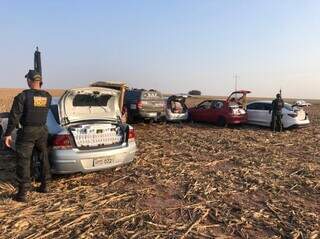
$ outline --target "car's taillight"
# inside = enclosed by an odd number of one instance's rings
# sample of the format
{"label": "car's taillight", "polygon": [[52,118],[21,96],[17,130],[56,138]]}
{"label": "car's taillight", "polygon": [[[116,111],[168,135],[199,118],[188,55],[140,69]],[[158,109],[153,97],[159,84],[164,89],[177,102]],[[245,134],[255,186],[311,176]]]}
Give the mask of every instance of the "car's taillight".
{"label": "car's taillight", "polygon": [[134,141],[135,139],[135,135],[136,137],[135,132],[135,131],[132,127],[130,130],[129,128],[128,137],[128,141]]}
{"label": "car's taillight", "polygon": [[142,101],[138,101],[136,104],[136,108],[139,109],[140,109],[144,106],[143,105]]}
{"label": "car's taillight", "polygon": [[295,113],[290,113],[287,115],[293,118],[297,117],[297,114]]}
{"label": "car's taillight", "polygon": [[69,134],[60,134],[62,135],[58,135],[54,136],[52,143],[53,150],[54,149],[68,149],[72,148],[71,139]]}

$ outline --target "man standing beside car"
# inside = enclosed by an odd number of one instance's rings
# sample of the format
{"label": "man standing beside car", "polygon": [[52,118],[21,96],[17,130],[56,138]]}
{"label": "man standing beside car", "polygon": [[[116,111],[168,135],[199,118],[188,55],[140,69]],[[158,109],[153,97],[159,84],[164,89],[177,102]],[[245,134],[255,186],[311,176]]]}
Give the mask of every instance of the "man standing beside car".
{"label": "man standing beside car", "polygon": [[284,106],[284,102],[282,98],[280,93],[279,92],[276,96],[276,100],[275,98],[272,103],[272,109],[271,108],[270,112],[272,110],[272,125],[271,123],[274,132],[279,131],[277,132],[282,132],[282,110]]}
{"label": "man standing beside car", "polygon": [[27,192],[30,190],[31,184],[30,166],[34,147],[40,154],[40,163],[41,167],[40,174],[41,184],[38,191],[43,193],[47,193],[47,182],[51,177],[47,149],[48,130],[46,124],[47,116],[52,97],[48,92],[41,90],[42,82],[42,78],[40,74],[34,70],[30,70],[26,76],[28,85],[30,89],[25,90],[19,94],[14,99],[13,104],[10,112],[7,129],[4,136],[5,145],[8,147],[12,147],[12,140],[11,135],[14,129],[18,127],[19,123],[22,127],[17,131],[17,136],[15,145],[17,156],[17,164],[16,171],[18,183],[18,191],[14,198],[16,201],[23,202],[27,202]]}

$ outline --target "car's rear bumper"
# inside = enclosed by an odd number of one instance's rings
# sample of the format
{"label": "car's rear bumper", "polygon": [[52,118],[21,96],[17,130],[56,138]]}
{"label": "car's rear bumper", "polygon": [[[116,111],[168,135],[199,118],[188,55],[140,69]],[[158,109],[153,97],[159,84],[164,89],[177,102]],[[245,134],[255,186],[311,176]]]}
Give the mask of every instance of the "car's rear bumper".
{"label": "car's rear bumper", "polygon": [[[85,151],[81,152],[82,151],[74,149],[66,150],[54,150],[51,152],[50,159],[52,163],[53,173],[60,174],[64,174],[80,172],[86,173],[89,172],[102,170],[119,166],[126,164],[133,161],[135,155],[136,149],[136,145],[133,141],[126,146],[126,147],[114,149],[96,150]],[[97,159],[102,160],[106,160],[104,164],[95,165]]]}
{"label": "car's rear bumper", "polygon": [[245,115],[242,115],[238,116],[230,116],[228,120],[228,124],[242,124],[247,123],[247,116]]}
{"label": "car's rear bumper", "polygon": [[184,113],[172,113],[171,111],[167,111],[166,114],[166,120],[169,121],[183,121],[188,120],[188,112]]}
{"label": "car's rear bumper", "polygon": [[158,119],[164,117],[165,115],[164,111],[159,112],[155,111],[153,112],[139,111],[138,114],[139,117],[147,119]]}
{"label": "car's rear bumper", "polygon": [[288,120],[288,122],[286,122],[287,124],[286,123],[285,128],[301,128],[306,127],[310,125],[310,121],[308,118],[304,120],[291,119],[293,120]]}

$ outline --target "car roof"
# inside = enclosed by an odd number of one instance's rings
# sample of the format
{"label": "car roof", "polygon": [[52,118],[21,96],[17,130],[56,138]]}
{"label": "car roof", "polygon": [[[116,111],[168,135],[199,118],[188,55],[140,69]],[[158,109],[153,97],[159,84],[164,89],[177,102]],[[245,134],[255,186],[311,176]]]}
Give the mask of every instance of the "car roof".
{"label": "car roof", "polygon": [[57,105],[59,101],[60,97],[52,97],[51,105]]}
{"label": "car roof", "polygon": [[199,105],[205,102],[213,102],[213,100],[207,99],[209,100],[204,100],[197,104]]}
{"label": "car roof", "polygon": [[270,104],[273,102],[271,101],[263,100],[265,101],[253,101],[247,104],[259,103],[263,103]]}

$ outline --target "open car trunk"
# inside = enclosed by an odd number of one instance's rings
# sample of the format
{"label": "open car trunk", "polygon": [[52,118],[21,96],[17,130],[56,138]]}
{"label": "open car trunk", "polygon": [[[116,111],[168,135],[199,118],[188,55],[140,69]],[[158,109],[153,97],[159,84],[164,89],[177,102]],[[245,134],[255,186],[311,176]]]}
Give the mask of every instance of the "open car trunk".
{"label": "open car trunk", "polygon": [[305,110],[305,108],[310,106],[311,104],[304,101],[298,101],[294,104],[290,106],[292,107],[287,108],[289,107],[285,104],[285,107],[289,110],[290,110],[294,111],[297,115],[297,119],[301,121],[306,120],[307,118],[307,114]]}
{"label": "open car trunk", "polygon": [[186,99],[186,97],[181,96],[177,96],[173,95],[175,96],[170,96],[167,100],[167,109],[171,111],[173,113],[179,114],[186,113],[188,109],[185,103]]}
{"label": "open car trunk", "polygon": [[115,90],[111,89],[95,87],[90,87],[86,88],[72,89],[66,91],[62,96],[59,102],[59,113],[60,121],[62,125],[68,125],[68,124],[82,121],[99,120],[106,120],[117,121],[121,115],[118,102],[119,92]]}
{"label": "open car trunk", "polygon": [[73,137],[75,145],[78,149],[88,149],[103,148],[121,145],[124,142],[126,130],[120,125],[116,123],[106,123],[100,122],[102,123],[86,124],[79,124],[73,125],[68,128]]}
{"label": "open car trunk", "polygon": [[73,137],[75,145],[78,149],[87,149],[108,147],[122,144],[125,138],[126,128],[125,130],[119,119],[120,115],[119,100],[119,91],[97,87],[90,87],[86,88],[83,88],[67,90],[60,99],[59,104],[59,115],[62,126],[66,127]]}
{"label": "open car trunk", "polygon": [[251,91],[243,90],[238,90],[240,91],[235,91],[231,93],[227,99],[227,101],[230,107],[233,108],[241,108],[246,109],[247,105],[247,94],[251,93]]}

